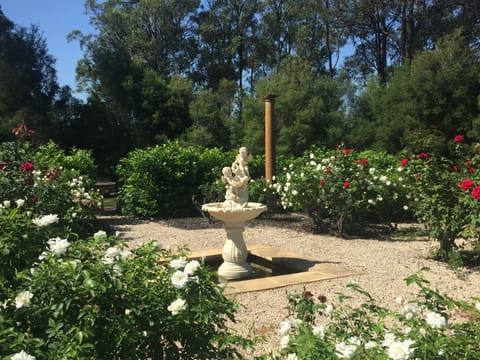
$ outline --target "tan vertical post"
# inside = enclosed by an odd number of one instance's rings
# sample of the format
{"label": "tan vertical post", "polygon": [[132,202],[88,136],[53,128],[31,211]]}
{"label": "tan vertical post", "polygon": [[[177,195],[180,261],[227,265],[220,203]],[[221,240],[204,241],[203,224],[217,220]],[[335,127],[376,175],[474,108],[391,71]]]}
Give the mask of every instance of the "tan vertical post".
{"label": "tan vertical post", "polygon": [[276,171],[275,166],[275,130],[274,107],[274,103],[275,95],[270,94],[264,97],[265,109],[265,177],[268,182],[271,182],[274,176]]}

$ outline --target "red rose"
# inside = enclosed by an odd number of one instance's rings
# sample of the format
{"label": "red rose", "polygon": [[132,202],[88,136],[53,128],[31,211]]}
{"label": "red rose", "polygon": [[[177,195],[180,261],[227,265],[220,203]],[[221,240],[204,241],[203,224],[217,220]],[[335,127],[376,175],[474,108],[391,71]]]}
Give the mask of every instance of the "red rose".
{"label": "red rose", "polygon": [[346,181],[343,183],[343,187],[346,188],[350,187],[350,182]]}
{"label": "red rose", "polygon": [[312,298],[313,297],[313,293],[309,291],[305,291],[304,294],[303,294],[306,299]]}
{"label": "red rose", "polygon": [[35,131],[28,129],[28,128],[25,121],[23,120],[18,123],[17,127],[12,129],[12,133],[16,136],[22,137],[27,136],[33,136],[35,133]]}
{"label": "red rose", "polygon": [[36,203],[38,201],[38,197],[34,195],[33,194],[31,201],[32,199],[32,203]]}
{"label": "red rose", "polygon": [[20,166],[20,170],[25,173],[30,172],[32,172],[34,169],[34,164],[29,161],[26,162]]}
{"label": "red rose", "polygon": [[459,167],[457,165],[453,165],[452,168],[452,169],[454,172],[458,172],[459,171]]}
{"label": "red rose", "polygon": [[468,167],[469,166],[471,165],[471,161],[470,160],[466,160],[468,161],[465,161],[464,165]]}
{"label": "red rose", "polygon": [[325,172],[328,174],[331,174],[332,172],[331,168],[327,168]]}
{"label": "red rose", "polygon": [[407,165],[409,161],[409,160],[405,158],[406,159],[402,159],[401,162],[401,166],[403,167]]}
{"label": "red rose", "polygon": [[324,295],[319,295],[317,298],[320,302],[325,303],[327,300],[326,296]]}
{"label": "red rose", "polygon": [[477,199],[475,200],[480,200],[480,185],[478,186],[477,186],[472,190],[471,194],[472,198]]}
{"label": "red rose", "polygon": [[472,180],[470,179],[465,179],[461,181],[461,188],[464,190],[468,190],[474,186],[474,184]]}
{"label": "red rose", "polygon": [[362,164],[360,165],[367,165],[368,164],[368,160],[366,159],[361,159],[360,163]]}
{"label": "red rose", "polygon": [[347,148],[344,150],[344,154],[347,155],[351,152],[351,149]]}
{"label": "red rose", "polygon": [[319,186],[324,186],[326,182],[324,179],[321,179],[319,183],[321,185]]}
{"label": "red rose", "polygon": [[472,174],[475,172],[475,168],[471,167],[470,169],[469,167],[469,173],[473,173]]}
{"label": "red rose", "polygon": [[0,165],[0,172],[1,172],[5,169],[6,165],[7,164],[3,163],[1,164]]}
{"label": "red rose", "polygon": [[453,140],[454,140],[455,143],[458,143],[463,141],[464,139],[465,138],[461,135],[456,135]]}
{"label": "red rose", "polygon": [[418,159],[426,159],[428,158],[428,154],[423,152],[424,153],[419,153],[417,156]]}

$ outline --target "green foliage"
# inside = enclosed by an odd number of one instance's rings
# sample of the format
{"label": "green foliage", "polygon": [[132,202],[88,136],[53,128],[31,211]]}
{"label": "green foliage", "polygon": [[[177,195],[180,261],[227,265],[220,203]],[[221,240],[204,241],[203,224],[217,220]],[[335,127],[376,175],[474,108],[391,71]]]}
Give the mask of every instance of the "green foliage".
{"label": "green foliage", "polygon": [[[139,149],[129,153],[127,157],[121,160],[117,170],[120,180],[121,193],[120,197],[124,213],[140,216],[174,216],[191,215],[195,210],[192,199],[195,195],[196,201],[202,201],[211,196],[216,196],[208,188],[208,184],[212,184],[221,177],[221,167],[230,161],[217,149],[203,150],[190,146],[185,147],[176,142],[169,142],[162,145],[143,150]],[[199,189],[206,193],[203,197]],[[201,186],[206,184],[207,188]]]}
{"label": "green foliage", "polygon": [[[428,282],[421,272],[407,278],[405,283],[418,285],[419,291],[415,299],[398,299],[403,308],[399,311],[382,307],[353,279],[347,286],[352,292],[338,294],[338,306],[330,305],[325,295],[319,295],[317,300],[312,292],[306,291],[302,294],[288,295],[288,307],[290,318],[281,323],[280,330],[282,336],[280,354],[270,357],[275,360],[277,355],[290,359],[336,359],[340,358],[355,359],[448,359],[452,358],[475,359],[480,357],[478,346],[480,326],[480,303],[477,298],[475,303],[455,300],[430,288]],[[350,301],[354,296],[361,298],[363,302],[357,306],[351,306]],[[458,321],[454,320],[458,313],[466,320]]]}

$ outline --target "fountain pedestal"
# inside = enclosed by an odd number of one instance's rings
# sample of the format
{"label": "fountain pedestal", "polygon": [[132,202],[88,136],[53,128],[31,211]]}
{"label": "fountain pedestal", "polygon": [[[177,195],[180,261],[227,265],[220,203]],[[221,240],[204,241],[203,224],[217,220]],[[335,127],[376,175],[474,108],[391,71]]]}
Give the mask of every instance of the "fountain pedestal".
{"label": "fountain pedestal", "polygon": [[226,279],[236,279],[250,276],[252,271],[251,266],[247,263],[248,251],[243,238],[244,224],[242,223],[234,223],[228,222],[224,224],[227,237],[222,252],[222,257],[224,261],[218,270],[219,277]]}

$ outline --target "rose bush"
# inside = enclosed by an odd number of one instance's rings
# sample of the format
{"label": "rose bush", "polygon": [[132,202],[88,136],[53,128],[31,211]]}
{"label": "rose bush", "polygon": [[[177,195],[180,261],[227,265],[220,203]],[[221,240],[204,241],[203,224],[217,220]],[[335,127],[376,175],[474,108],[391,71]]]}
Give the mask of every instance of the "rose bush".
{"label": "rose bush", "polygon": [[411,155],[408,162],[404,167],[410,195],[410,205],[418,222],[426,224],[430,238],[438,242],[439,246],[437,257],[443,260],[457,262],[458,238],[462,237],[471,241],[474,249],[478,252],[480,233],[480,200],[478,195],[480,188],[479,155],[473,146],[465,144],[463,135],[457,135],[451,143],[450,156],[440,156],[436,154],[421,153],[417,155]]}
{"label": "rose bush", "polygon": [[396,158],[383,153],[376,153],[372,151],[359,153],[351,149],[340,147],[335,150],[329,150],[313,149],[300,158],[292,160],[289,165],[280,172],[271,187],[275,190],[284,208],[306,213],[311,217],[319,229],[323,231],[334,230],[341,233],[361,230],[367,222],[378,221],[389,225],[392,220],[398,220],[404,217],[406,208],[406,190],[401,168],[396,167]]}
{"label": "rose bush", "polygon": [[215,359],[234,358],[237,354],[237,345],[248,345],[250,341],[232,335],[227,328],[227,321],[233,321],[236,304],[222,295],[222,288],[215,282],[215,275],[199,261],[186,259],[183,252],[173,257],[155,241],[130,251],[124,248],[118,238],[100,231],[86,240],[69,241],[59,238],[52,239],[44,249],[41,259],[30,268],[17,274],[18,282],[16,289],[9,292],[3,304],[0,314],[0,355],[2,359],[18,358],[22,352],[38,360],[55,358],[70,359]]}
{"label": "rose bush", "polygon": [[36,261],[42,249],[51,239],[61,235],[72,238],[72,232],[85,234],[92,229],[94,218],[101,204],[101,195],[91,189],[94,181],[70,166],[77,164],[88,173],[93,173],[95,168],[89,152],[74,150],[68,155],[52,142],[36,149],[28,143],[26,134],[33,135],[32,130],[26,129],[26,123],[22,122],[13,131],[17,138],[15,142],[7,142],[0,144],[0,220],[0,279],[3,286],[0,292],[0,302],[4,299],[7,289],[15,287],[17,273],[30,266]]}
{"label": "rose bush", "polygon": [[[329,304],[325,295],[316,296],[307,290],[302,294],[288,294],[289,318],[280,324],[279,331],[282,336],[279,352],[263,355],[263,359],[382,359],[400,360],[417,359],[480,359],[480,300],[476,298],[469,302],[455,300],[430,289],[422,271],[406,279],[407,284],[416,284],[419,289],[417,297],[412,299],[397,298],[399,309],[390,309],[379,306],[373,298],[353,279],[347,286],[353,294],[344,293],[338,294],[338,305]],[[360,296],[364,302],[356,307],[348,304],[353,295]]]}

